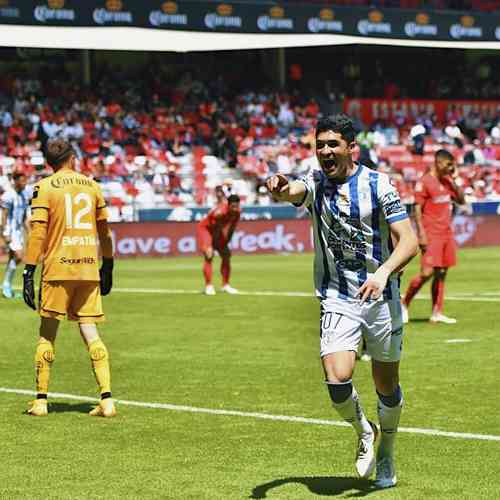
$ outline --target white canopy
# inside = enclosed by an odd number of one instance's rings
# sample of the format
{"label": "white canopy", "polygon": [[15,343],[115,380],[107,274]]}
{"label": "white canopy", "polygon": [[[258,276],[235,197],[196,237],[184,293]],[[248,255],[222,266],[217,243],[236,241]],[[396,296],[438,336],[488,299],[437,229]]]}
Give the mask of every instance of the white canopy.
{"label": "white canopy", "polygon": [[440,41],[387,39],[356,36],[323,34],[249,34],[215,33],[123,27],[58,27],[11,25],[0,25],[0,46],[42,48],[113,50],[166,51],[183,52],[274,48],[358,44],[387,45],[398,46],[473,49],[500,49],[500,42]]}

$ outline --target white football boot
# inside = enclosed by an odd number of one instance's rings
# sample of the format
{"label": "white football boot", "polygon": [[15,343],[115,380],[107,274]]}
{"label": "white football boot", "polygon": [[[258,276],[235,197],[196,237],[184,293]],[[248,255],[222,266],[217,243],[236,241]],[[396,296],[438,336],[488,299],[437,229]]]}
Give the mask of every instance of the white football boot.
{"label": "white football boot", "polygon": [[387,488],[394,487],[397,482],[397,477],[395,472],[394,459],[390,456],[385,456],[377,459],[376,470],[376,475],[375,484],[377,488]]}
{"label": "white football boot", "polygon": [[238,290],[232,287],[228,284],[226,284],[221,288],[221,292],[222,291],[229,294],[237,294],[239,293]]}
{"label": "white football boot", "polygon": [[208,295],[212,296],[217,294],[216,293],[214,286],[210,284],[211,285],[206,285],[204,293],[206,294],[204,295]]}
{"label": "white football boot", "polygon": [[362,478],[369,478],[375,467],[376,460],[374,448],[374,445],[378,435],[378,430],[376,425],[369,421],[369,423],[372,428],[372,432],[368,434],[364,434],[359,437],[356,458],[356,468],[358,475]]}
{"label": "white football boot", "polygon": [[430,322],[435,324],[435,323],[456,324],[457,322],[458,321],[454,318],[448,317],[441,313],[433,313],[430,318],[429,320]]}

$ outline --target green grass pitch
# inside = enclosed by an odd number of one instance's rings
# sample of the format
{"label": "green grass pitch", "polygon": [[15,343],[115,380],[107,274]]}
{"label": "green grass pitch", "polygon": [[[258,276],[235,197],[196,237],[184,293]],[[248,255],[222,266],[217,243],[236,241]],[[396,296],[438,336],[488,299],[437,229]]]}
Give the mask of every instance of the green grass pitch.
{"label": "green grass pitch", "polygon": [[[24,414],[30,395],[0,392],[1,466],[0,499],[236,499],[251,498],[292,499],[364,497],[391,499],[500,499],[500,442],[400,432],[397,444],[398,487],[385,491],[375,491],[371,481],[356,479],[354,468],[355,436],[351,429],[335,426],[133,406],[120,404],[117,419],[92,419],[86,415],[92,404],[85,400],[52,398],[49,417],[36,419]],[[112,358],[113,394],[118,399],[212,409],[337,420],[324,386],[318,353],[318,302],[313,297],[269,295],[207,296],[191,293],[145,293],[133,289],[202,290],[201,259],[118,261],[115,274],[115,291],[103,300],[108,321],[100,328]],[[403,427],[500,436],[498,318],[500,291],[498,280],[498,248],[460,251],[460,265],[448,273],[446,313],[459,319],[458,325],[431,326],[427,321],[430,314],[429,285],[411,307],[412,323],[406,328],[401,374],[406,403],[401,423]],[[38,326],[38,317],[19,300],[0,300],[2,327],[0,366],[2,388],[34,390],[33,358]],[[232,285],[244,291],[312,292],[312,255],[234,257]],[[64,323],[60,329],[50,391],[94,398],[97,393],[88,358],[74,324]],[[367,415],[376,419],[375,400],[368,363],[358,362],[354,379]],[[417,259],[403,277],[403,288],[417,268]],[[456,338],[471,342],[445,342]]]}

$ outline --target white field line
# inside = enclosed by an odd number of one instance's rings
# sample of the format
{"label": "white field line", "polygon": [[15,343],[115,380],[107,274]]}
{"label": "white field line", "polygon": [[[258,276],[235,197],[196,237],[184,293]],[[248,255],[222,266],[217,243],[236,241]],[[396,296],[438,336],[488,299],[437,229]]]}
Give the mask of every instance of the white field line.
{"label": "white field line", "polygon": [[[177,289],[142,288],[113,288],[112,292],[124,293],[169,294],[171,295],[180,294],[199,295],[203,293],[201,290]],[[496,297],[496,292],[485,294],[462,294],[458,293],[454,295],[446,296],[446,300],[455,301],[484,302],[500,302],[500,294]],[[245,296],[270,296],[293,297],[308,297],[313,298],[315,294],[304,292],[268,291],[243,291],[239,290],[238,295]],[[429,300],[430,296],[421,294],[415,297],[417,300]]]}
{"label": "white field line", "polygon": [[[233,416],[277,421],[294,422],[312,425],[326,425],[340,427],[351,427],[348,423],[334,420],[318,419],[297,416],[275,415],[257,412],[247,412],[232,410],[213,409],[161,403],[153,403],[123,400],[116,399],[116,403],[120,405],[194,413],[201,413],[214,415]],[[494,435],[452,432],[430,429],[399,427],[399,432],[414,434],[472,440],[495,441],[500,442],[500,435]],[[52,398],[75,400],[79,401],[98,402],[98,398],[61,393],[49,393],[48,396]],[[32,396],[36,395],[36,391],[0,387],[0,392],[14,394]]]}

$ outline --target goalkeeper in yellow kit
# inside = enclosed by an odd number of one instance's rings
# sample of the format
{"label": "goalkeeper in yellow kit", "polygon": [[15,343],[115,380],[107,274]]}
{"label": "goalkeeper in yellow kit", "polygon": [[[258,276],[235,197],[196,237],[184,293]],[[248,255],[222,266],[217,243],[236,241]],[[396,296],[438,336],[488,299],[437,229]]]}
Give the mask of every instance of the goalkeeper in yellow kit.
{"label": "goalkeeper in yellow kit", "polygon": [[[47,397],[51,365],[55,357],[55,341],[60,320],[66,318],[78,322],[80,333],[87,346],[95,376],[101,392],[100,404],[89,413],[93,416],[113,417],[116,413],[111,395],[109,358],[108,351],[99,336],[96,324],[104,320],[101,297],[111,292],[112,282],[113,258],[112,238],[107,221],[107,211],[100,187],[95,181],[74,171],[75,156],[70,144],[60,138],[48,142],[46,154],[47,163],[53,168],[54,174],[40,181],[34,188],[32,203],[32,227],[25,259],[26,264],[23,275],[23,294],[25,303],[35,311],[34,272],[41,257],[43,262],[38,309],[41,318],[40,333],[35,356],[37,396],[28,411],[32,416],[47,416]],[[98,240],[102,255],[102,267],[98,268]]]}

